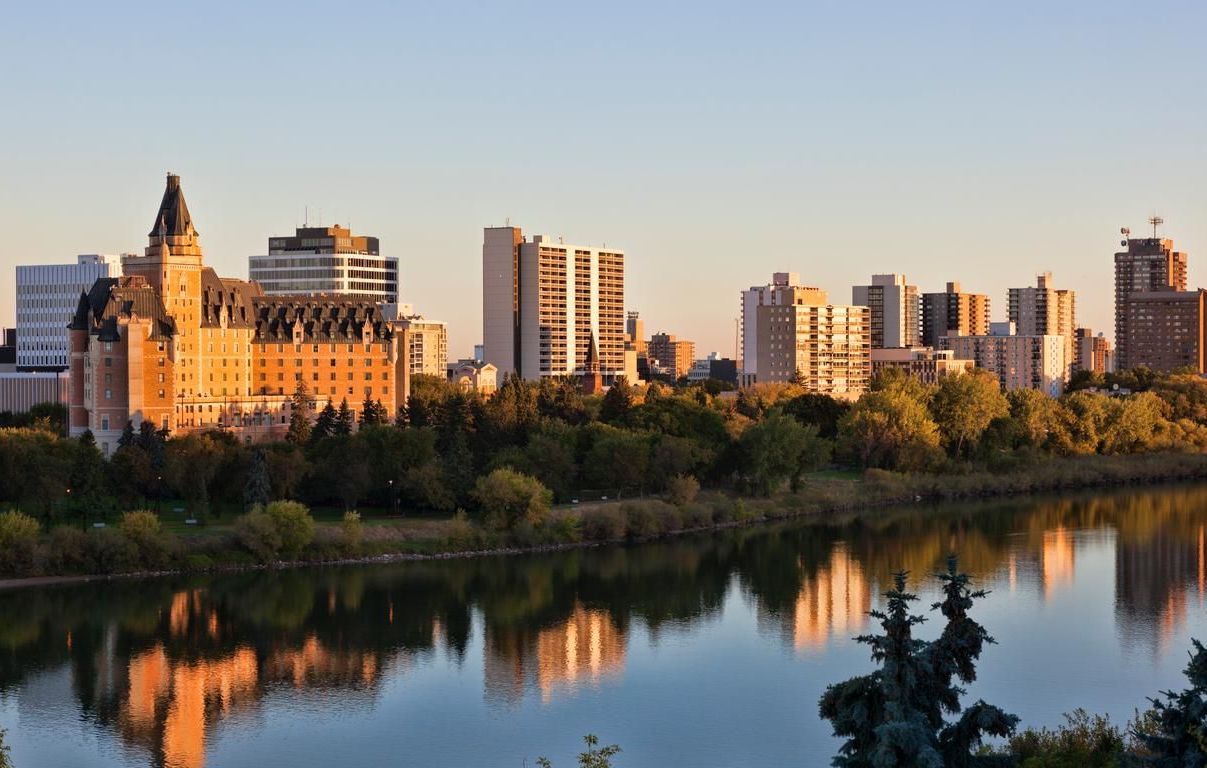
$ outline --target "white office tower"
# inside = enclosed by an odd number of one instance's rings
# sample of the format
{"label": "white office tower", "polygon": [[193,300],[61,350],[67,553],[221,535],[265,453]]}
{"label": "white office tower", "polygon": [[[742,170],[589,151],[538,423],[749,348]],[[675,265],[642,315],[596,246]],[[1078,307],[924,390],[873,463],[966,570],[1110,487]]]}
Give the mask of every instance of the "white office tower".
{"label": "white office tower", "polygon": [[905,276],[901,274],[881,274],[872,276],[872,283],[868,285],[854,286],[852,290],[852,304],[869,307],[871,327],[871,345],[873,349],[894,348],[911,348],[920,345],[919,293],[917,287],[907,284]]}
{"label": "white office tower", "polygon": [[97,279],[121,276],[121,255],[86,254],[78,256],[75,264],[16,266],[16,367],[20,370],[63,370],[69,366],[69,340],[67,327],[73,318],[82,293],[88,292]]}
{"label": "white office tower", "polygon": [[519,227],[485,227],[483,245],[483,319],[484,361],[496,365],[500,377],[515,374],[527,379],[554,376],[581,375],[592,338],[597,346],[600,371],[604,383],[610,383],[625,370],[624,253],[620,250],[568,244],[540,234],[526,239]]}
{"label": "white office tower", "polygon": [[258,283],[266,295],[354,296],[385,303],[397,302],[399,293],[398,258],[379,255],[379,238],[353,234],[349,229],[336,225],[329,227],[310,227],[296,228],[295,235],[269,237],[269,254],[249,257],[249,278]]}

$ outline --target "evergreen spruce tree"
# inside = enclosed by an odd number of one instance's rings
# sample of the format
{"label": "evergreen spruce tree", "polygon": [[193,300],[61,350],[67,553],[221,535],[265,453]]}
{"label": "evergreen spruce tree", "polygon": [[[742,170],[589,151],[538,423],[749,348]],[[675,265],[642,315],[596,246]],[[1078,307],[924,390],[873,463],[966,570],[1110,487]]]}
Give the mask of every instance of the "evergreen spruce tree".
{"label": "evergreen spruce tree", "polygon": [[309,442],[311,431],[310,413],[313,408],[313,398],[310,394],[305,381],[299,379],[295,391],[291,399],[291,413],[289,427],[285,438],[287,442],[297,445],[304,445]]}
{"label": "evergreen spruce tree", "polygon": [[360,425],[378,425],[388,423],[388,413],[380,401],[376,401],[366,398],[363,403],[360,419]]}
{"label": "evergreen spruce tree", "polygon": [[251,460],[243,493],[243,500],[245,508],[250,509],[255,506],[266,506],[271,500],[271,481],[267,461],[263,449],[258,448],[252,452]]}
{"label": "evergreen spruce tree", "polygon": [[118,448],[128,447],[135,444],[137,436],[132,421],[128,421],[117,443]]}
{"label": "evergreen spruce tree", "polygon": [[602,401],[600,413],[600,420],[609,423],[615,423],[623,420],[633,407],[633,392],[625,377],[621,376],[616,379],[614,383],[605,394]]}
{"label": "evergreen spruce tree", "polygon": [[1153,706],[1142,723],[1152,727],[1138,729],[1133,733],[1149,754],[1139,756],[1139,764],[1159,768],[1202,768],[1207,765],[1207,649],[1197,640],[1192,640],[1194,647],[1185,673],[1191,686],[1180,692],[1164,691],[1165,701],[1151,699]]}
{"label": "evergreen spruce tree", "polygon": [[326,404],[319,414],[311,431],[310,440],[310,444],[315,444],[326,438],[329,438],[335,435],[338,419],[339,418],[336,410],[329,399]]}
{"label": "evergreen spruce tree", "polygon": [[[973,754],[984,736],[1010,736],[1018,719],[981,700],[961,712],[959,697],[963,692],[954,681],[969,682],[975,679],[975,664],[985,643],[992,641],[984,629],[967,615],[973,601],[986,593],[971,591],[967,575],[958,572],[955,558],[949,560],[947,573],[939,575],[944,587],[944,600],[932,606],[946,616],[947,624],[939,639],[927,642],[913,637],[913,628],[926,620],[910,613],[910,604],[918,598],[906,591],[907,573],[897,573],[884,610],[868,614],[880,621],[884,634],[860,636],[857,640],[871,647],[872,660],[881,665],[879,670],[829,687],[820,700],[820,715],[831,722],[835,735],[846,738],[832,764],[841,768],[966,768],[1009,764],[1007,757]],[[945,721],[945,714],[959,715],[952,724]]]}
{"label": "evergreen spruce tree", "polygon": [[350,408],[345,397],[341,402],[336,419],[334,427],[333,434],[339,436],[346,436],[351,434],[355,421],[353,413]]}

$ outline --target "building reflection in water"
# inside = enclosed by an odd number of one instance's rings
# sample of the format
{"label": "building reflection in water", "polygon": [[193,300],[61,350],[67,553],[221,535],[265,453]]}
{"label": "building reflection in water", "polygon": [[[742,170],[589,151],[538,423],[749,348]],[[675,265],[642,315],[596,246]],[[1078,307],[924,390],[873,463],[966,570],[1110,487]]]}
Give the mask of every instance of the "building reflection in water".
{"label": "building reflection in water", "polygon": [[1043,532],[1041,555],[1041,573],[1044,598],[1051,598],[1059,588],[1072,585],[1074,579],[1075,561],[1074,532],[1061,525]]}
{"label": "building reflection in water", "polygon": [[1148,532],[1142,536],[1121,537],[1117,547],[1115,563],[1116,599],[1116,614],[1122,636],[1127,643],[1140,646],[1153,653],[1163,653],[1186,623],[1191,602],[1202,608],[1207,580],[1207,563],[1205,559],[1205,527],[1201,525],[1189,528],[1169,525]]}
{"label": "building reflection in water", "polygon": [[485,696],[488,700],[512,705],[520,701],[528,689],[535,687],[544,703],[548,703],[559,690],[571,691],[581,684],[596,686],[606,679],[618,677],[623,671],[626,658],[627,636],[607,611],[585,608],[581,603],[576,603],[568,618],[534,632],[522,629],[488,629],[484,657]]}
{"label": "building reflection in water", "polygon": [[777,631],[798,651],[821,650],[835,637],[847,637],[862,632],[867,623],[872,603],[872,584],[864,569],[844,543],[836,543],[826,558],[811,571],[803,559],[798,559],[797,568],[802,575],[799,590],[794,601],[783,609],[773,611],[761,604],[758,619],[761,627]]}

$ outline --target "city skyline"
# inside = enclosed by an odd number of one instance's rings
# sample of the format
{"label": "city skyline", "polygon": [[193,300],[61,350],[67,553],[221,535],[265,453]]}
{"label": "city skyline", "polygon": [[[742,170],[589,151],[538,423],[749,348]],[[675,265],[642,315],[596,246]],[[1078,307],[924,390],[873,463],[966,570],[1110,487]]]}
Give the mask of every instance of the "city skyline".
{"label": "city skyline", "polygon": [[[477,293],[481,227],[513,221],[580,243],[624,249],[629,256],[626,308],[640,309],[649,324],[695,340],[700,351],[731,355],[738,291],[785,269],[839,297],[875,273],[900,272],[925,293],[953,279],[991,298],[995,320],[1003,320],[1007,291],[1048,270],[1077,294],[1080,324],[1114,335],[1110,264],[1122,225],[1140,233],[1154,211],[1169,221],[1162,233],[1191,255],[1191,285],[1200,284],[1197,260],[1207,246],[1207,192],[1197,182],[1207,165],[1196,131],[1204,109],[1195,99],[1203,58],[1192,35],[1203,9],[1165,4],[1136,10],[1122,4],[1077,8],[885,8],[869,15],[853,9],[701,9],[689,16],[660,7],[634,12],[550,7],[347,11],[341,22],[362,36],[356,49],[297,52],[297,43],[328,17],[309,7],[285,14],[270,6],[189,16],[184,9],[78,9],[62,18],[32,4],[15,8],[8,19],[1,95],[24,112],[0,128],[7,152],[0,184],[0,225],[11,234],[2,257],[0,296],[13,295],[12,265],[66,263],[80,253],[137,251],[145,231],[145,197],[168,169],[187,177],[209,260],[222,275],[245,276],[247,257],[262,251],[265,238],[309,221],[373,232],[399,261],[403,300],[449,322],[450,356],[467,356],[480,335],[480,307],[473,302],[435,302],[450,274],[466,276]],[[295,120],[293,106],[327,99],[372,105],[348,119]],[[533,131],[533,105],[597,114],[571,130]],[[540,46],[516,56],[516,39],[552,28],[576,31],[576,47]],[[159,94],[206,103],[193,113],[153,108]],[[198,56],[179,55],[180,29],[206,42]],[[0,301],[0,325],[13,325],[13,307]],[[1159,56],[1118,56],[1126,49],[1161,51]]]}

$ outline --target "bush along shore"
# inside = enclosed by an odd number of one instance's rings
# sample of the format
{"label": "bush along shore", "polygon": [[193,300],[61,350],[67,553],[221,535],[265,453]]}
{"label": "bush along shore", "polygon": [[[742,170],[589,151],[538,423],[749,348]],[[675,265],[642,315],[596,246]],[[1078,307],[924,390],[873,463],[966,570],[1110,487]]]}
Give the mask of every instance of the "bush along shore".
{"label": "bush along shore", "polygon": [[1012,462],[1010,467],[971,468],[961,473],[928,474],[869,469],[858,475],[817,473],[800,478],[796,489],[762,497],[711,491],[700,493],[694,480],[676,483],[663,496],[589,503],[552,508],[550,492],[531,476],[501,468],[480,479],[474,491],[481,513],[472,519],[464,511],[443,519],[377,519],[365,522],[357,512],[346,512],[340,520],[316,522],[305,505],[292,500],[256,504],[230,523],[177,533],[164,525],[158,514],[144,509],[123,513],[115,525],[94,529],[62,524],[46,530],[35,517],[11,510],[0,514],[0,574],[12,585],[44,582],[46,577],[85,577],[201,571],[519,553],[637,541],[801,517],[857,513],[881,506],[1207,479],[1207,456],[1195,454],[1147,454],[1135,456],[1088,456]]}

